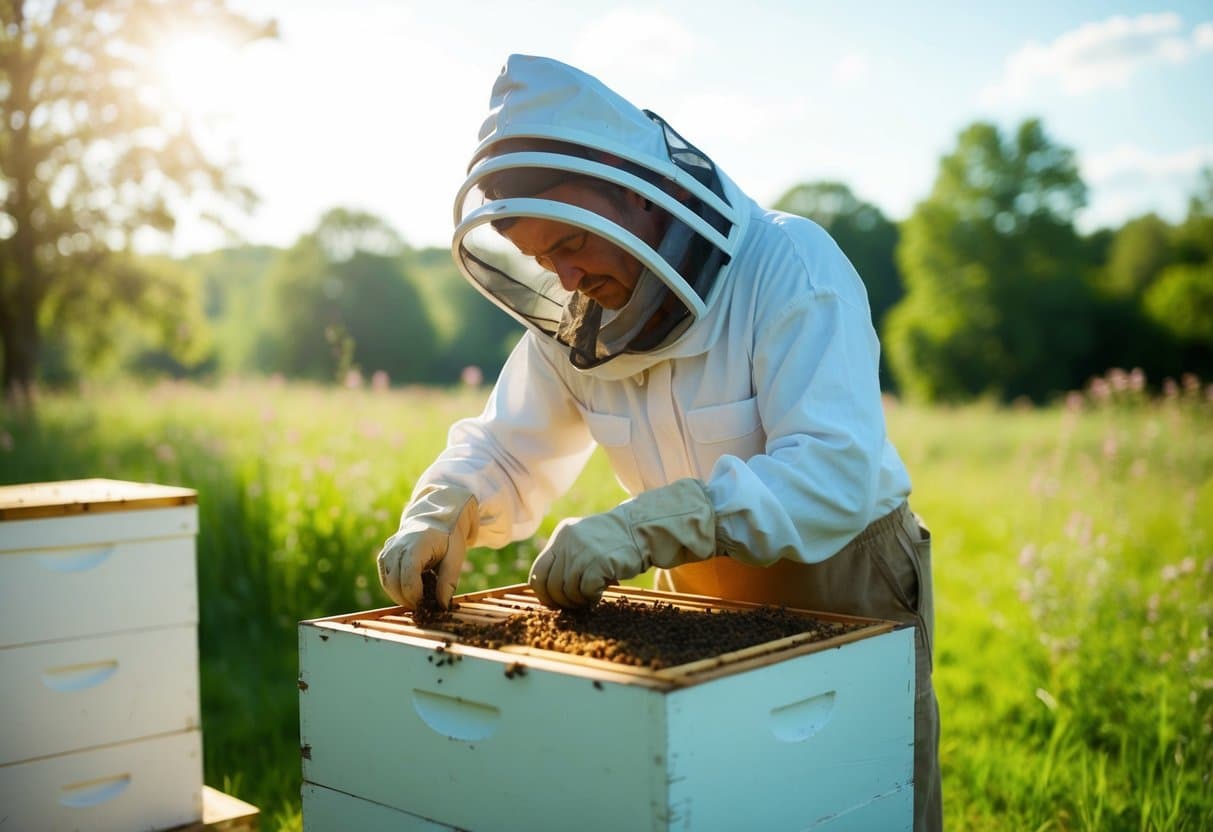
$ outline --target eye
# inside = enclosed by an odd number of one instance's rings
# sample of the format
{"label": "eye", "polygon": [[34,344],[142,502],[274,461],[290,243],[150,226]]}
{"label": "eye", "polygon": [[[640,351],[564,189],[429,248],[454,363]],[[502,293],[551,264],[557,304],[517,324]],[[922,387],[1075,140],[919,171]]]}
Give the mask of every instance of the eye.
{"label": "eye", "polygon": [[555,259],[563,259],[576,254],[582,250],[588,241],[588,231],[584,231],[568,239],[565,243],[549,253],[535,256],[535,261],[539,266],[547,271],[556,272]]}

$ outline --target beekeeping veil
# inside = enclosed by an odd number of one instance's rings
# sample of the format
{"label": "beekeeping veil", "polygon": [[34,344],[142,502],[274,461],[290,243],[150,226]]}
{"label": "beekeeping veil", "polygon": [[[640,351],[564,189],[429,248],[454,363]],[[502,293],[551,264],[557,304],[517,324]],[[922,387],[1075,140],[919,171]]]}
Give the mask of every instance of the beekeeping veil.
{"label": "beekeeping veil", "polygon": [[[733,253],[738,234],[737,209],[728,201],[722,179],[711,160],[683,139],[656,114],[640,110],[584,72],[550,59],[512,54],[494,85],[487,117],[465,181],[455,200],[452,253],[463,274],[487,297],[533,331],[567,345],[571,362],[580,369],[592,368],[625,353],[645,353],[670,343],[705,313],[719,271]],[[499,232],[517,218],[535,218],[590,232],[635,257],[644,267],[629,301],[620,309],[605,309],[588,297],[563,289],[558,276],[519,254]],[[549,190],[570,180],[592,187],[629,190],[666,215],[665,232],[655,247],[612,220],[577,205],[551,198]]]}

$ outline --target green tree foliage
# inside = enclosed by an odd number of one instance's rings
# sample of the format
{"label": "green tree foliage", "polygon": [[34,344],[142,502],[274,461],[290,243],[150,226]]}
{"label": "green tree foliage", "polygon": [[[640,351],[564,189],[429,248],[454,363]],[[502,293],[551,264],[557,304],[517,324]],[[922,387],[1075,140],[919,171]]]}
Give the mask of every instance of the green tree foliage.
{"label": "green tree foliage", "polygon": [[1129,221],[1116,231],[1111,243],[1107,263],[1100,283],[1112,296],[1139,299],[1147,288],[1174,259],[1172,238],[1174,231],[1167,222],[1153,213]]}
{"label": "green tree foliage", "polygon": [[47,300],[43,313],[56,324],[45,333],[41,377],[52,383],[67,383],[85,376],[95,380],[126,373],[183,375],[203,367],[211,354],[211,334],[203,309],[199,282],[196,273],[183,264],[168,257],[116,257],[105,266],[104,279],[70,281]]}
{"label": "green tree foliage", "polygon": [[1180,354],[1180,370],[1206,377],[1213,377],[1213,170],[1205,170],[1199,190],[1190,199],[1187,217],[1174,231],[1174,260],[1145,291],[1142,300],[1144,311],[1149,320],[1173,339]]}
{"label": "green tree foliage", "polygon": [[[225,0],[9,0],[0,3],[0,343],[3,347],[2,385],[9,400],[28,401],[37,377],[44,332],[110,321],[103,313],[111,302],[137,309],[136,299],[156,290],[159,272],[138,268],[128,254],[133,233],[144,228],[172,231],[172,199],[200,191],[248,205],[253,195],[229,179],[224,165],[201,148],[185,119],[169,110],[160,94],[160,81],[150,69],[156,47],[177,32],[206,30],[239,42],[273,34],[273,26],[256,23],[230,10]],[[173,316],[173,304],[143,304],[143,310]],[[80,337],[99,341],[100,333]]]}
{"label": "green tree foliage", "polygon": [[[882,329],[885,315],[904,295],[903,282],[894,257],[899,235],[896,225],[886,218],[879,208],[856,197],[846,184],[836,182],[816,182],[797,185],[781,196],[774,205],[774,209],[810,218],[828,231],[855,267],[867,289],[873,322],[878,329]],[[881,355],[881,381],[886,388],[893,386],[893,379],[888,367],[886,357]]]}
{"label": "green tree foliage", "polygon": [[960,133],[955,149],[942,159],[931,193],[904,224],[898,258],[907,289],[906,298],[890,312],[885,334],[890,361],[902,391],[927,400],[954,400],[992,393],[1008,399],[1026,395],[1038,401],[1081,382],[1092,341],[1092,299],[1086,276],[1086,245],[1074,228],[1074,214],[1085,203],[1086,189],[1077,171],[1072,151],[1049,140],[1038,120],[1027,120],[1008,138],[993,125],[975,122]]}
{"label": "green tree foliage", "polygon": [[433,362],[434,379],[440,383],[451,383],[458,379],[463,368],[471,366],[480,368],[485,379],[491,380],[498,374],[510,350],[523,332],[523,327],[472,287],[455,266],[448,250],[432,248],[411,253],[405,257],[410,273],[416,275],[427,306],[432,312],[438,333],[438,343]]}
{"label": "green tree foliage", "polygon": [[260,360],[273,369],[294,377],[330,380],[357,366],[365,375],[384,370],[394,382],[427,382],[437,339],[425,305],[414,284],[404,273],[403,242],[384,222],[368,214],[334,208],[322,218],[317,228],[280,256],[267,277],[266,296],[268,324]]}
{"label": "green tree foliage", "polygon": [[247,245],[188,256],[183,263],[197,274],[202,286],[202,300],[213,338],[213,352],[208,357],[208,365],[220,374],[255,374],[263,370],[257,363],[256,347],[267,324],[265,296],[265,277],[282,250],[268,246]]}
{"label": "green tree foliage", "polygon": [[1175,240],[1175,258],[1177,262],[1193,264],[1210,263],[1213,259],[1213,168],[1207,168],[1202,171],[1201,180],[1189,201],[1187,216],[1183,223],[1176,229]]}

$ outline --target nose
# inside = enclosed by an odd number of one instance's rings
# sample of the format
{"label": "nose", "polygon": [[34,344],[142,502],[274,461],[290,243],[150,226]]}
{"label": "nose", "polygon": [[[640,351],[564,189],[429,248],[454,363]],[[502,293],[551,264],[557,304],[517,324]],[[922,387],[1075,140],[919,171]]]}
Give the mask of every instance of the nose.
{"label": "nose", "polygon": [[575,291],[586,276],[585,270],[571,265],[567,263],[555,262],[555,271],[560,281],[563,288],[567,291]]}

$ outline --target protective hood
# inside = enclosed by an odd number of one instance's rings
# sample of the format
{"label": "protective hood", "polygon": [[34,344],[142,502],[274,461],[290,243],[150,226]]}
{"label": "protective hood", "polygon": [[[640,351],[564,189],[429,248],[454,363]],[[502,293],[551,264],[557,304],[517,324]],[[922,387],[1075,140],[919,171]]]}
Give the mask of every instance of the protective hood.
{"label": "protective hood", "polygon": [[[469,173],[455,200],[452,253],[463,274],[487,297],[542,338],[564,347],[574,368],[606,377],[626,377],[669,355],[673,345],[710,342],[703,325],[741,236],[748,202],[710,160],[653,113],[638,109],[588,74],[552,59],[512,54],[495,83]],[[567,269],[586,275],[588,252],[602,251],[605,243],[621,251],[636,281],[626,302],[613,302],[566,289],[560,279]],[[541,239],[558,241],[553,253],[530,251],[526,258],[506,235],[511,229],[542,228]],[[652,212],[652,224],[631,222],[637,211]]]}

